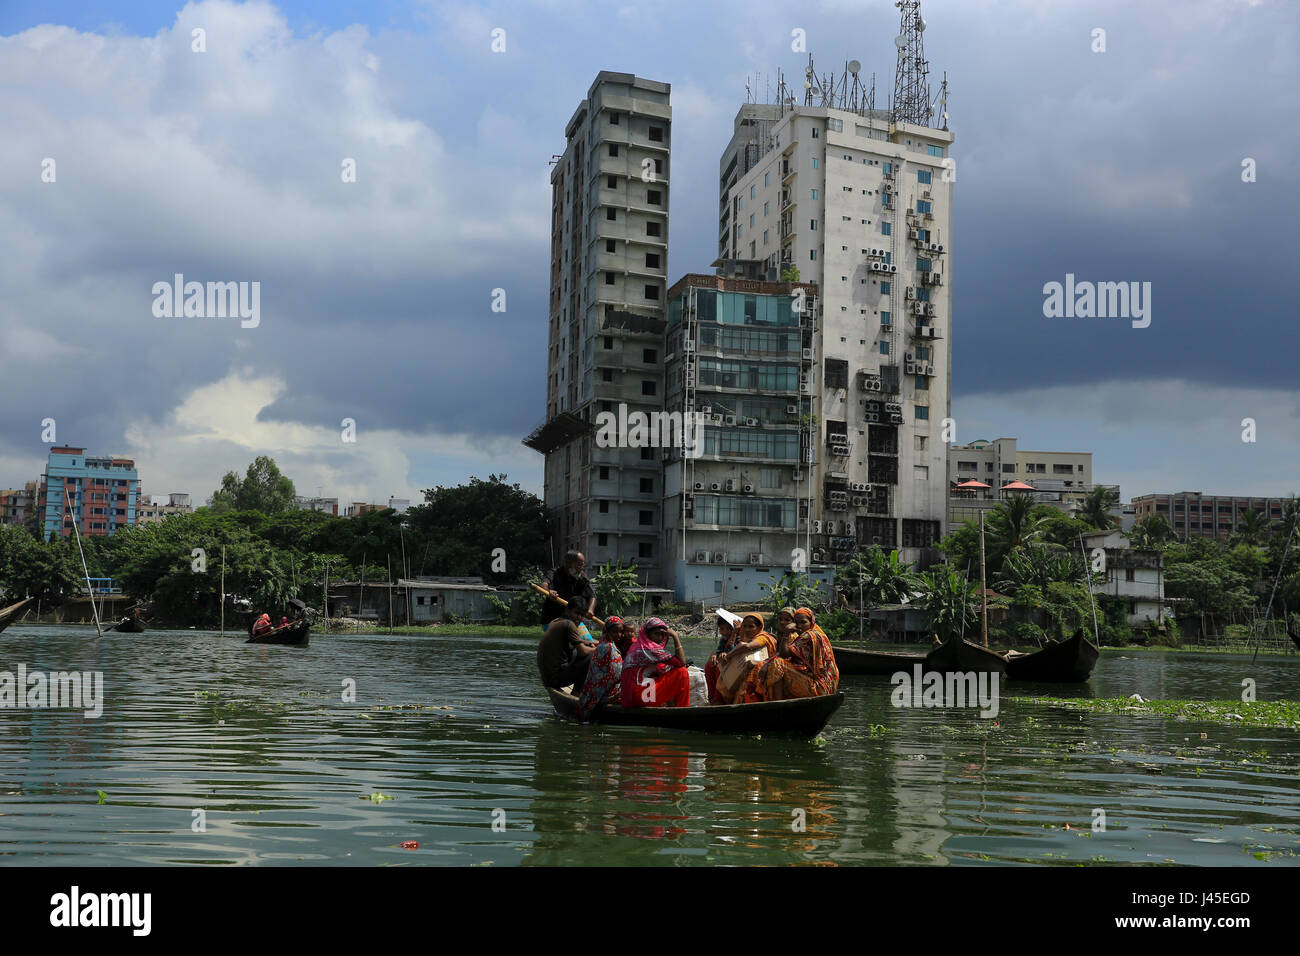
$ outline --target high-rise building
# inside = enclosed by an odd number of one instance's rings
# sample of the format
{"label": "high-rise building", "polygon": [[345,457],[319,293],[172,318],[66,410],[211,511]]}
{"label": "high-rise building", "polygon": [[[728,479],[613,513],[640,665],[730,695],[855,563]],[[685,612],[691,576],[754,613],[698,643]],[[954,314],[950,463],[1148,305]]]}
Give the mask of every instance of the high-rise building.
{"label": "high-rise building", "polygon": [[135,523],[139,480],[134,461],[125,458],[88,456],[82,447],[59,446],[50,448],[46,471],[41,478],[37,509],[40,516],[42,537],[47,539],[52,534],[71,536],[74,532],[74,515],[77,527],[83,535],[106,536]]}
{"label": "high-rise building", "polygon": [[893,119],[887,111],[787,104],[770,127],[754,125],[758,158],[727,192],[732,234],[718,246],[724,258],[758,261],[767,272],[817,287],[799,378],[809,403],[804,478],[812,486],[807,521],[824,531],[812,535],[812,548],[830,562],[839,559],[850,536],[857,545],[902,549],[904,559],[927,563],[945,530],[948,489],[944,421],[950,410],[952,308],[951,273],[953,176],[948,175],[951,132]]}
{"label": "high-rise building", "polygon": [[524,442],[545,455],[545,502],[554,519],[557,555],[572,547],[584,551],[590,568],[611,561],[633,562],[655,584],[661,579],[662,450],[621,440],[601,441],[595,425],[601,413],[651,412],[663,408],[663,336],[667,257],[671,129],[670,85],[627,74],[601,71],[566,126],[567,146],[552,170],[552,228],[546,419]]}

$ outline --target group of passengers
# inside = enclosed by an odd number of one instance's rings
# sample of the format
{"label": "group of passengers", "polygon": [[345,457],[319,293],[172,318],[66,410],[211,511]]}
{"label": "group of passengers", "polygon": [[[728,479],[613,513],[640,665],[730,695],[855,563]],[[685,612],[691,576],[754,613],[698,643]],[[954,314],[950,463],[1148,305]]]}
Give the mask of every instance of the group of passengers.
{"label": "group of passengers", "polygon": [[[555,689],[570,687],[577,700],[577,715],[585,721],[601,703],[617,703],[624,707],[683,707],[695,704],[739,704],[827,695],[837,692],[839,675],[830,643],[808,607],[781,609],[773,633],[767,631],[763,615],[754,611],[738,616],[720,608],[715,611],[720,640],[702,673],[687,662],[678,633],[660,618],[650,617],[639,628],[617,616],[607,617],[602,625],[594,621],[595,592],[583,574],[584,558],[579,552],[571,552],[545,583],[550,594],[542,613],[543,633],[536,658],[543,685]],[[588,632],[583,620],[593,620],[602,630],[599,640]]]}

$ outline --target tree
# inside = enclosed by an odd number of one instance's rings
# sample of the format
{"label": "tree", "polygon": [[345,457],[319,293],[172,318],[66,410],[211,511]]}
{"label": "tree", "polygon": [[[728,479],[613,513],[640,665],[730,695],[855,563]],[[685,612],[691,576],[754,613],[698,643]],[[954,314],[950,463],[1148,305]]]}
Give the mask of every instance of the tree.
{"label": "tree", "polygon": [[1051,584],[1059,582],[1083,585],[1089,576],[1082,556],[1054,550],[1041,546],[1033,546],[1022,550],[1009,554],[1002,564],[993,585],[997,591],[1014,595],[1022,586],[1031,585],[1043,593],[1047,592]]}
{"label": "tree", "polygon": [[1264,512],[1251,509],[1244,509],[1238,513],[1238,527],[1233,537],[1239,542],[1248,545],[1258,545],[1262,543],[1268,534],[1269,523]]}
{"label": "tree", "polygon": [[811,582],[808,578],[787,571],[780,579],[770,578],[769,583],[759,585],[768,591],[767,606],[774,616],[783,606],[798,607],[803,606],[816,607],[824,604],[827,597],[818,584]]}
{"label": "tree", "polygon": [[220,488],[213,492],[211,510],[217,513],[223,513],[234,510],[243,511],[254,511],[272,515],[292,509],[296,492],[293,482],[281,473],[274,460],[267,456],[258,456],[248,467],[245,478],[241,481],[236,473],[232,471],[223,476]]}
{"label": "tree", "polygon": [[633,589],[638,585],[635,566],[624,567],[606,562],[591,581],[596,595],[596,611],[603,619],[612,616],[621,616],[630,608],[634,606],[636,595]]}
{"label": "tree", "polygon": [[516,484],[507,484],[507,476],[491,474],[486,481],[473,476],[468,484],[424,490],[425,504],[412,507],[405,518],[411,533],[406,542],[408,549],[420,549],[422,564],[427,551],[427,562],[433,573],[447,575],[477,575],[492,583],[518,582],[524,569],[534,566],[551,567],[548,543],[551,533],[549,515],[542,501]]}
{"label": "tree", "polygon": [[939,566],[922,575],[919,599],[919,605],[924,613],[925,626],[944,640],[957,635],[972,627],[979,618],[979,602],[977,594],[977,586],[949,567]]}
{"label": "tree", "polygon": [[1094,486],[1086,495],[1077,513],[1078,518],[1097,530],[1109,530],[1119,525],[1119,519],[1110,513],[1110,509],[1118,503],[1119,495],[1114,489],[1103,486]]}
{"label": "tree", "polygon": [[920,580],[910,564],[900,561],[898,550],[891,550],[888,555],[877,545],[855,553],[847,563],[836,568],[835,587],[845,597],[850,607],[857,607],[859,595],[866,607],[901,603],[919,590]]}
{"label": "tree", "polygon": [[1131,547],[1140,550],[1159,550],[1174,539],[1173,527],[1165,516],[1157,513],[1152,513],[1137,521],[1127,534]]}
{"label": "tree", "polygon": [[781,271],[780,281],[785,282],[800,282],[800,273],[798,267],[793,265],[788,265]]}
{"label": "tree", "polygon": [[1001,502],[990,512],[986,522],[986,564],[988,569],[997,569],[1006,555],[1038,541],[1042,536],[1044,525],[1051,509],[1037,504],[1028,493],[1016,493]]}

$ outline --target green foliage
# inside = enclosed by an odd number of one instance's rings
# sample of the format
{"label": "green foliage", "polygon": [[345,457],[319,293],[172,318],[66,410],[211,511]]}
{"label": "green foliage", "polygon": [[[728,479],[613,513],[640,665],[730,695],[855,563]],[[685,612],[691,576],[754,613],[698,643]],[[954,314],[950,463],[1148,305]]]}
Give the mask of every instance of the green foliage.
{"label": "green foliage", "polygon": [[1136,642],[1137,638],[1127,622],[1128,600],[1121,598],[1099,595],[1097,599],[1098,629],[1098,638],[1101,646],[1127,646]]}
{"label": "green foliage", "polygon": [[1120,496],[1112,489],[1097,485],[1087,493],[1077,512],[1078,519],[1092,528],[1098,530],[1109,530],[1119,525],[1119,519],[1110,513],[1110,509],[1118,502]]}
{"label": "green foliage", "polygon": [[780,579],[770,578],[768,584],[759,584],[767,593],[766,606],[773,616],[784,606],[796,607],[805,606],[816,609],[825,605],[827,596],[820,586],[809,579],[791,572],[786,572]]}
{"label": "green foliage", "polygon": [[875,607],[885,604],[898,604],[920,589],[920,578],[914,571],[911,565],[901,561],[897,550],[890,551],[888,555],[877,545],[869,548],[856,552],[848,562],[835,569],[835,589],[845,597],[848,606],[857,607],[860,598],[865,607]]}
{"label": "green foliage", "polygon": [[[475,477],[467,484],[451,487],[440,486],[424,491],[425,504],[410,508],[407,517],[409,531],[406,543],[413,564],[418,548],[421,566],[427,565],[430,574],[467,576],[476,574],[492,584],[521,582],[523,570],[548,564],[550,527],[547,511],[542,501],[516,484],[507,484],[507,476],[491,474],[486,481]],[[505,571],[493,557],[497,548],[504,552]]]}
{"label": "green foliage", "polygon": [[921,576],[921,584],[918,604],[924,612],[925,627],[945,640],[973,627],[979,619],[980,609],[977,585],[968,581],[958,572],[946,566],[939,566]]}
{"label": "green foliage", "polygon": [[625,567],[608,562],[599,569],[592,582],[596,597],[596,612],[602,618],[612,616],[624,616],[628,609],[636,606],[637,596],[633,590],[639,584],[634,565]]}
{"label": "green foliage", "polygon": [[1137,521],[1127,534],[1131,547],[1141,550],[1160,550],[1175,540],[1174,532],[1171,524],[1164,515],[1153,513]]}
{"label": "green foliage", "polygon": [[[0,525],[0,591],[4,596],[0,607],[30,595],[47,604],[80,593],[85,587],[84,576],[75,541],[70,538],[56,539],[48,543],[42,543],[24,528],[10,525]],[[91,576],[97,576],[93,567]]]}
{"label": "green foliage", "polygon": [[[817,614],[817,623],[832,641],[851,640],[856,640],[859,633],[859,624],[857,615],[846,608],[840,607]],[[863,627],[863,634],[869,634],[869,628]]]}
{"label": "green foliage", "polygon": [[248,466],[245,477],[241,480],[233,470],[223,476],[220,487],[213,493],[211,510],[219,514],[235,511],[254,511],[271,516],[294,508],[295,489],[293,482],[281,473],[274,460],[267,456],[259,456]]}
{"label": "green foliage", "polygon": [[780,281],[785,282],[800,282],[800,273],[798,267],[793,265],[788,265],[782,271],[780,277]]}
{"label": "green foliage", "polygon": [[992,587],[999,592],[1014,596],[1022,586],[1032,585],[1040,594],[1046,592],[1052,582],[1083,583],[1088,575],[1082,556],[1043,546],[1032,546],[1009,554],[1003,562]]}

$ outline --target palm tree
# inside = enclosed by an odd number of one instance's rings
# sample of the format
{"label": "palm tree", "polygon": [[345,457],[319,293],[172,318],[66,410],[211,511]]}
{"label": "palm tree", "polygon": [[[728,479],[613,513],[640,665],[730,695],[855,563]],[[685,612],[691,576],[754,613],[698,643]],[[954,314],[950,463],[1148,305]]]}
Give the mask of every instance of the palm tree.
{"label": "palm tree", "polygon": [[1246,509],[1238,512],[1237,529],[1234,536],[1238,541],[1252,546],[1260,544],[1267,533],[1269,523],[1263,512],[1250,509]]}
{"label": "palm tree", "polygon": [[1022,586],[1031,585],[1046,593],[1050,584],[1054,582],[1063,582],[1071,584],[1085,584],[1088,573],[1081,556],[1040,546],[1034,546],[1008,555],[994,584],[995,590],[1014,595]]}
{"label": "palm tree", "polygon": [[852,606],[860,594],[863,605],[872,607],[900,603],[920,589],[920,578],[913,570],[911,565],[901,561],[897,550],[892,550],[887,554],[877,545],[857,553],[836,571],[836,588],[848,598]]}
{"label": "palm tree", "polygon": [[946,566],[940,566],[932,569],[921,577],[919,604],[924,613],[925,626],[934,632],[944,641],[963,632],[965,628],[973,627],[979,617],[979,603],[976,584],[968,581],[958,572]]}
{"label": "palm tree", "polygon": [[1157,513],[1153,513],[1136,522],[1132,528],[1127,534],[1132,547],[1139,550],[1157,550],[1174,538],[1173,528],[1165,516]]}
{"label": "palm tree", "polygon": [[1015,494],[1000,503],[988,513],[986,536],[991,540],[991,549],[995,558],[988,561],[989,567],[996,567],[1006,555],[1029,545],[1041,538],[1046,517],[1038,511],[1039,507],[1029,494]]}
{"label": "palm tree", "polygon": [[1110,513],[1110,509],[1118,503],[1119,497],[1114,489],[1104,486],[1094,486],[1086,495],[1077,512],[1076,516],[1098,530],[1110,530],[1119,524],[1118,518]]}

